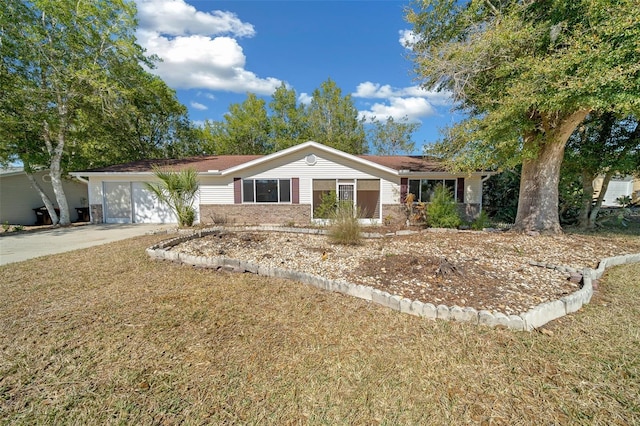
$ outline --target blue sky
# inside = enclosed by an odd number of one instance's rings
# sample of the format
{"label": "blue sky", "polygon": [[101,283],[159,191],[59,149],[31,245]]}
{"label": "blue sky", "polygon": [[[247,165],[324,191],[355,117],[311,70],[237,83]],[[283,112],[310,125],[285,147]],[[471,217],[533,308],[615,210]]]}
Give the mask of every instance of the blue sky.
{"label": "blue sky", "polygon": [[249,91],[268,100],[275,89],[283,82],[296,91],[300,102],[308,102],[313,91],[330,77],[342,89],[343,95],[351,94],[361,115],[385,120],[389,116],[399,119],[405,116],[421,125],[413,138],[418,147],[438,139],[440,128],[452,123],[451,103],[447,94],[419,89],[405,43],[411,36],[403,11],[408,1],[384,0],[298,1],[248,0],[197,1],[193,0],[136,0],[139,20],[138,41],[151,54],[164,58],[154,71],[171,87],[177,91],[180,101],[189,108],[190,118],[197,122],[222,119],[230,104],[244,102]]}

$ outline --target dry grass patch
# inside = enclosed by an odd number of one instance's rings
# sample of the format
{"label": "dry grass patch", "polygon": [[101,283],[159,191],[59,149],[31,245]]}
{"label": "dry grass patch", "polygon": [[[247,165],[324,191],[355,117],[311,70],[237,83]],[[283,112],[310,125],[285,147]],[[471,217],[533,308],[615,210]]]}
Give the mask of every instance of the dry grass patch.
{"label": "dry grass patch", "polygon": [[640,265],[616,268],[609,273],[593,303],[574,316],[566,317],[553,324],[553,335],[517,333],[456,323],[434,322],[402,314],[359,300],[293,282],[248,275],[228,274],[148,260],[143,249],[162,237],[148,236],[83,250],[0,267],[0,418],[0,422],[19,424],[97,423],[154,424],[246,423],[251,424],[440,424],[479,422],[490,424],[557,423],[622,424],[640,423],[640,338]]}

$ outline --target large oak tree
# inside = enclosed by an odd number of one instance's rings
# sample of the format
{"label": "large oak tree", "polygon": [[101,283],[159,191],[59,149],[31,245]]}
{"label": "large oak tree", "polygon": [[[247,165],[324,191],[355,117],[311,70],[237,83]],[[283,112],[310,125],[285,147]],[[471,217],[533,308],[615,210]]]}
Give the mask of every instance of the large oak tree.
{"label": "large oak tree", "polygon": [[435,146],[435,150],[460,168],[512,166],[522,162],[522,173],[515,230],[534,230],[551,233],[561,232],[558,215],[558,181],[566,143],[572,133],[591,111],[609,111],[619,114],[631,113],[640,106],[640,10],[636,0],[470,0],[425,0],[415,2],[407,11],[407,20],[414,25],[416,41],[412,46],[417,72],[425,87],[451,90],[461,109],[468,113],[468,118],[450,129],[445,140]]}

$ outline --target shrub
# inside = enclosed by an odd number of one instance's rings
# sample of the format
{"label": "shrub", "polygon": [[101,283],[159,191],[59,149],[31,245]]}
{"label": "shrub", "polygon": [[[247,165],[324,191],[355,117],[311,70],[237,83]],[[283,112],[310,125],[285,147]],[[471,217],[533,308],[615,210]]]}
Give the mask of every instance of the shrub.
{"label": "shrub", "polygon": [[322,219],[331,219],[334,214],[335,214],[337,205],[337,198],[336,191],[332,190],[321,195],[320,203],[314,212],[314,217]]}
{"label": "shrub", "polygon": [[435,190],[433,198],[427,207],[427,223],[429,227],[452,228],[457,228],[462,222],[457,207],[456,203],[452,195],[447,188],[442,185],[438,185]]}
{"label": "shrub", "polygon": [[488,228],[491,222],[487,213],[485,210],[482,210],[476,219],[472,222],[471,227],[472,229],[477,230],[481,230],[485,228]]}
{"label": "shrub", "polygon": [[351,203],[340,203],[331,216],[331,225],[330,223],[328,234],[330,238],[334,243],[346,245],[356,245],[360,243],[362,237],[361,234],[361,228],[358,219],[358,213]]}
{"label": "shrub", "polygon": [[195,208],[193,207],[198,189],[197,172],[193,169],[188,169],[180,171],[171,171],[154,168],[154,175],[161,181],[159,184],[147,183],[146,187],[161,201],[168,204],[177,217],[179,226],[192,226],[195,220],[196,214]]}

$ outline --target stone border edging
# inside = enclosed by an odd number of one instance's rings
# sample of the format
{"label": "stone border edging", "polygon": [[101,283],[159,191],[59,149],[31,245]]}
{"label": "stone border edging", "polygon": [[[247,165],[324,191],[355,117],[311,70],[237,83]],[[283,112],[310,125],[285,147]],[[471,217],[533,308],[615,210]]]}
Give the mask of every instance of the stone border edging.
{"label": "stone border edging", "polygon": [[[597,269],[586,268],[582,270],[582,288],[569,295],[553,301],[543,303],[519,315],[510,315],[467,307],[439,305],[412,300],[367,286],[353,284],[342,280],[333,280],[318,276],[288,269],[267,267],[256,263],[225,257],[210,257],[189,255],[167,250],[183,242],[224,231],[229,232],[264,231],[326,235],[327,230],[312,228],[298,228],[275,226],[251,226],[247,227],[218,227],[201,230],[160,242],[146,249],[147,254],[153,259],[176,262],[204,268],[221,269],[236,272],[247,272],[259,275],[294,280],[325,290],[337,292],[369,301],[400,312],[431,319],[462,321],[492,327],[501,327],[517,330],[531,331],[540,327],[553,320],[577,311],[584,305],[589,303],[593,294],[594,281],[600,279],[608,267],[640,262],[640,253],[605,258],[600,261]],[[572,268],[531,262],[532,265],[550,268],[565,272],[579,272]],[[381,233],[363,233],[364,238],[383,238]],[[394,235],[409,235],[418,231],[399,231]]]}

